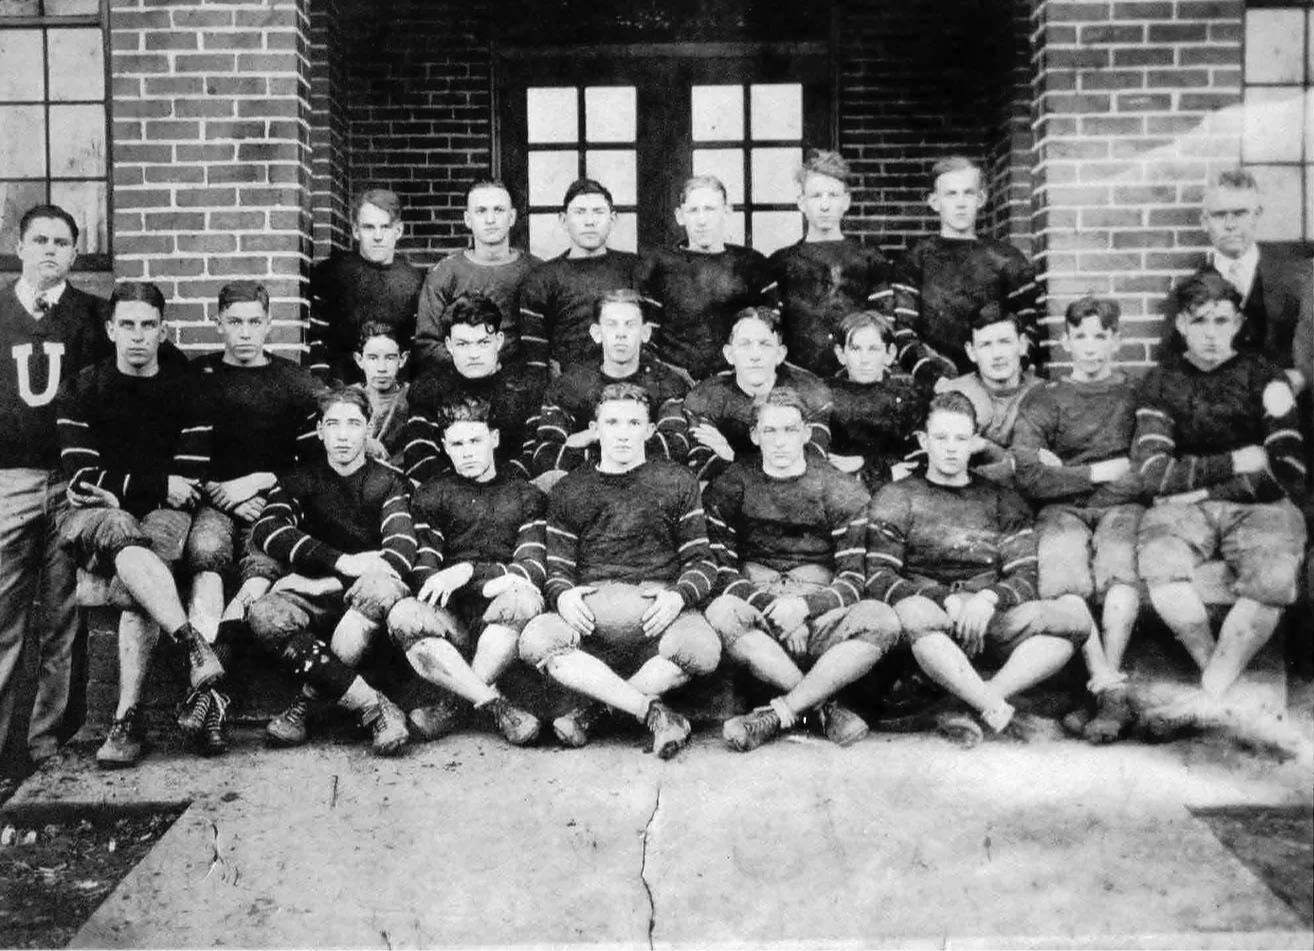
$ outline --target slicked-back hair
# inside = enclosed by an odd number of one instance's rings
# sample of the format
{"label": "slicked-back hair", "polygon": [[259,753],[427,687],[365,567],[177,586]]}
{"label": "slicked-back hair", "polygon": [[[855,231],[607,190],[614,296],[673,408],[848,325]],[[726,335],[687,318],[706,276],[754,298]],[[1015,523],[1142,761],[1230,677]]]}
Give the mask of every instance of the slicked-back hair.
{"label": "slicked-back hair", "polygon": [[465,292],[456,297],[444,315],[444,322],[446,326],[446,335],[450,335],[452,326],[460,324],[487,330],[491,333],[497,333],[501,327],[503,316],[496,302],[486,295],[478,292]]}
{"label": "slicked-back hair", "polygon": [[998,323],[1005,322],[1011,323],[1020,336],[1022,335],[1021,322],[1017,314],[1009,310],[996,301],[990,301],[981,305],[972,313],[969,324],[972,333]]}
{"label": "slicked-back hair", "polygon": [[859,331],[870,328],[876,330],[882,342],[888,346],[894,342],[895,327],[892,317],[873,310],[864,310],[851,313],[844,317],[839,325],[836,343],[842,347],[846,347],[853,335]]}
{"label": "slicked-back hair", "polygon": [[371,418],[372,411],[369,399],[363,388],[357,385],[337,385],[322,393],[317,400],[317,419],[322,419],[334,405],[345,404],[354,406],[361,410],[367,423]]}
{"label": "slicked-back hair", "polygon": [[495,189],[504,191],[508,196],[511,207],[515,208],[515,195],[511,189],[506,183],[499,179],[490,178],[479,180],[474,182],[467,188],[466,193],[467,204],[475,191],[482,189]]}
{"label": "slicked-back hair", "polygon": [[445,433],[451,425],[464,422],[481,423],[492,428],[490,423],[491,407],[488,401],[476,398],[468,397],[446,403],[441,408],[439,416],[441,430]]}
{"label": "slicked-back hair", "polygon": [[803,400],[799,394],[794,388],[787,386],[777,386],[770,391],[762,402],[754,404],[751,413],[751,425],[755,428],[758,424],[762,411],[767,407],[793,408],[799,412],[801,418],[806,422],[807,410]]}
{"label": "slicked-back hair", "polygon": [[935,395],[928,407],[925,423],[928,428],[931,417],[937,412],[956,413],[967,417],[972,423],[973,432],[977,431],[979,423],[975,408],[970,398],[964,394],[956,391],[947,391]]}
{"label": "slicked-back hair", "polygon": [[270,298],[267,290],[261,282],[243,280],[226,283],[219,291],[217,302],[217,313],[221,315],[231,306],[236,303],[256,302],[260,304],[265,313],[269,313]]}
{"label": "slicked-back hair", "polygon": [[583,195],[598,195],[604,198],[610,210],[614,210],[614,202],[611,192],[598,181],[588,178],[582,178],[573,182],[567,189],[564,195],[561,207],[563,213],[567,210],[571,202],[576,198]]}
{"label": "slicked-back hair", "polygon": [[680,191],[680,204],[683,205],[693,191],[700,188],[708,188],[719,192],[726,206],[730,204],[727,188],[718,176],[706,174],[693,176],[685,181]]}
{"label": "slicked-back hair", "polygon": [[937,160],[932,166],[930,174],[929,189],[933,193],[936,189],[938,180],[941,176],[949,173],[971,169],[977,173],[978,184],[983,186],[985,181],[983,170],[979,164],[966,156],[960,155],[952,155]]}
{"label": "slicked-back hair", "polygon": [[734,316],[727,342],[732,342],[739,325],[746,320],[756,320],[764,324],[779,340],[783,340],[780,313],[774,309],[769,307],[755,306],[742,308]]}
{"label": "slicked-back hair", "polygon": [[1076,329],[1089,317],[1097,317],[1102,328],[1107,331],[1118,331],[1120,323],[1121,311],[1119,304],[1113,299],[1087,295],[1069,304],[1064,315],[1066,325],[1070,328]]}
{"label": "slicked-back hair", "polygon": [[603,404],[612,401],[627,401],[639,403],[643,406],[650,421],[652,416],[651,398],[644,388],[635,384],[627,382],[619,382],[606,385],[600,393],[594,412],[596,418]]}
{"label": "slicked-back hair", "polygon": [[639,309],[642,321],[647,324],[649,317],[645,297],[636,290],[628,288],[608,290],[594,300],[592,323],[599,323],[605,306],[609,304],[623,304],[635,306]]}
{"label": "slicked-back hair", "polygon": [[851,188],[853,177],[851,169],[848,163],[839,152],[829,150],[809,149],[802,163],[795,170],[794,179],[799,189],[805,185],[807,177],[814,174],[832,178],[840,182],[847,192]]}
{"label": "slicked-back hair", "polygon": [[1178,316],[1190,314],[1200,307],[1219,301],[1230,301],[1239,313],[1242,305],[1242,298],[1239,291],[1228,281],[1216,272],[1205,270],[1192,275],[1183,280],[1173,289],[1169,302],[1170,314],[1174,319]]}
{"label": "slicked-back hair", "polygon": [[356,352],[360,353],[371,339],[378,337],[384,337],[394,342],[401,351],[401,340],[395,326],[386,322],[375,320],[367,320],[362,326],[357,341]]}
{"label": "slicked-back hair", "polygon": [[364,206],[368,204],[378,208],[388,214],[391,223],[395,223],[401,220],[402,212],[402,206],[399,196],[389,189],[373,188],[364,191],[358,195],[352,207],[352,222],[358,222]]}
{"label": "slicked-back hair", "polygon": [[39,219],[51,219],[61,221],[69,228],[74,244],[78,241],[80,233],[79,227],[76,221],[69,212],[57,205],[47,203],[34,206],[30,208],[21,216],[19,224],[19,236],[20,240],[24,239],[33,222]]}
{"label": "slicked-back hair", "polygon": [[162,320],[165,315],[166,302],[163,294],[155,284],[150,282],[122,281],[115,285],[109,300],[109,312],[111,320],[119,303],[126,302],[142,302],[151,305],[159,314]]}

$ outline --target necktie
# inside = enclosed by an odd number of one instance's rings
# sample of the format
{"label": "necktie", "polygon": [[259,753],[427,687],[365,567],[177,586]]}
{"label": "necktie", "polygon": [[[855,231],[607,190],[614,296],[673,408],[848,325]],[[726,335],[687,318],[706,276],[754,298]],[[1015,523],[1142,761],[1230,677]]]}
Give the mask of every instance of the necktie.
{"label": "necktie", "polygon": [[1241,262],[1238,260],[1233,260],[1230,264],[1226,275],[1227,279],[1240,293],[1245,294],[1246,288],[1242,286]]}
{"label": "necktie", "polygon": [[34,305],[38,315],[42,316],[48,313],[52,306],[51,302],[44,293],[37,295]]}

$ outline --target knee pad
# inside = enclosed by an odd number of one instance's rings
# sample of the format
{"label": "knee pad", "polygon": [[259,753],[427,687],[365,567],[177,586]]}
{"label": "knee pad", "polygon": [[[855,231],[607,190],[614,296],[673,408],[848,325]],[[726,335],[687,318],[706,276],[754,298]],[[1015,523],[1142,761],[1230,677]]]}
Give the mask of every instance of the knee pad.
{"label": "knee pad", "polygon": [[253,580],[260,579],[273,583],[283,576],[284,570],[280,562],[261,552],[255,551],[248,551],[239,559],[238,567],[241,583]]}
{"label": "knee pad", "polygon": [[151,548],[151,539],[142,528],[137,519],[122,509],[107,509],[95,528],[93,539],[94,549],[104,558],[112,561],[125,549],[129,547]]}
{"label": "knee pad", "polygon": [[542,614],[527,623],[520,636],[518,644],[518,652],[522,661],[541,670],[546,663],[553,657],[579,647],[580,635],[556,614]]}
{"label": "knee pad", "polygon": [[671,662],[691,676],[699,676],[708,674],[715,670],[719,663],[721,654],[721,644],[719,638],[700,614],[690,611],[676,618],[661,636],[659,643],[659,655]]}
{"label": "knee pad", "polygon": [[760,627],[763,619],[759,610],[740,598],[727,595],[720,595],[704,611],[705,619],[724,645],[730,646],[750,630]]}
{"label": "knee pad", "polygon": [[928,634],[947,632],[952,625],[947,614],[940,606],[928,598],[917,595],[898,602],[893,608],[899,620],[903,634],[912,641]]}
{"label": "knee pad", "polygon": [[544,601],[540,592],[533,586],[517,584],[500,594],[491,601],[481,616],[486,624],[496,624],[507,627],[518,632],[532,619],[544,611]]}
{"label": "knee pad", "polygon": [[408,597],[398,602],[387,614],[387,629],[394,644],[404,653],[417,643],[430,636],[449,640],[455,621],[448,612],[434,608],[414,598]]}
{"label": "knee pad", "polygon": [[1298,580],[1301,557],[1291,552],[1276,550],[1265,550],[1250,558],[1238,568],[1233,588],[1235,594],[1272,607],[1285,607],[1295,602],[1298,594]]}
{"label": "knee pad", "polygon": [[902,624],[895,610],[885,603],[872,600],[863,600],[852,606],[841,623],[841,628],[850,638],[862,641],[885,651],[893,647],[898,641],[902,632]]}
{"label": "knee pad", "polygon": [[372,574],[357,578],[346,593],[344,601],[353,609],[374,623],[383,624],[392,608],[409,594],[409,589],[395,576],[383,574]]}
{"label": "knee pad", "polygon": [[1138,575],[1148,586],[1153,587],[1175,582],[1191,581],[1194,573],[1194,559],[1187,544],[1164,531],[1142,532],[1137,547]]}
{"label": "knee pad", "polygon": [[291,637],[304,632],[309,623],[309,615],[297,604],[277,592],[263,596],[252,603],[247,612],[247,623],[256,642],[267,650],[278,654]]}

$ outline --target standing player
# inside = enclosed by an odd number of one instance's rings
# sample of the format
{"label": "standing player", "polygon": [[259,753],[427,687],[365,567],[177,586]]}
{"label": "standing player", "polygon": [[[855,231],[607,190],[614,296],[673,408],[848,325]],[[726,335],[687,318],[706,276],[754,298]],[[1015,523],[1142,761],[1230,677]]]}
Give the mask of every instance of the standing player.
{"label": "standing player", "polygon": [[726,242],[725,235],[730,206],[724,183],[713,176],[698,176],[685,181],[675,219],[685,230],[688,242],[679,248],[656,250],[645,257],[639,269],[638,286],[656,309],[652,347],[662,360],[684,372],[691,383],[705,379],[721,368],[718,350],[727,337],[736,314],[745,307],[775,304],[775,282],[762,253]]}
{"label": "standing player", "polygon": [[644,447],[653,430],[647,394],[634,384],[620,383],[604,388],[596,412],[601,462],[569,473],[554,487],[548,503],[546,598],[555,612],[538,616],[525,627],[520,640],[520,657],[565,686],[596,701],[555,720],[552,728],[560,741],[573,748],[585,745],[604,705],[631,715],[651,731],[654,753],[666,760],[687,744],[691,729],[688,721],[661,702],[663,694],[715,669],[720,657],[720,643],[699,610],[711,592],[715,577],[697,481],[686,469],[663,460],[646,460]]}

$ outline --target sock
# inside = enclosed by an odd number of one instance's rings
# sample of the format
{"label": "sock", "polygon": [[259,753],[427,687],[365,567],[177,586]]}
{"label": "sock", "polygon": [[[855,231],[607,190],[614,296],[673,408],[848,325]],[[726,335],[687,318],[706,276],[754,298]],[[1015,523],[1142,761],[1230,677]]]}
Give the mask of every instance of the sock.
{"label": "sock", "polygon": [[357,676],[338,701],[339,705],[354,712],[361,712],[378,702],[378,693],[361,678]]}
{"label": "sock", "polygon": [[776,713],[781,723],[782,729],[788,729],[794,726],[797,718],[795,713],[788,705],[783,697],[778,697],[771,700],[769,705]]}
{"label": "sock", "polygon": [[1127,675],[1121,671],[1098,678],[1093,676],[1087,683],[1087,688],[1090,693],[1096,696],[1108,690],[1125,685],[1128,679]]}

